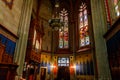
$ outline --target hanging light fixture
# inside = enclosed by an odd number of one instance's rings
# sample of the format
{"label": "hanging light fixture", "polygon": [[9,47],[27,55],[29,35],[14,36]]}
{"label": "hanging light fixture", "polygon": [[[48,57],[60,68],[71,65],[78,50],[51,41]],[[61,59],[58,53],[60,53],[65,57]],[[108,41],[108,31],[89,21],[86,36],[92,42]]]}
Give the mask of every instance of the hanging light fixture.
{"label": "hanging light fixture", "polygon": [[53,14],[52,19],[49,20],[49,24],[51,28],[52,26],[52,29],[57,30],[62,26],[63,26],[63,23],[60,19],[58,11],[59,6],[59,2],[57,1],[56,0],[55,9],[55,14]]}

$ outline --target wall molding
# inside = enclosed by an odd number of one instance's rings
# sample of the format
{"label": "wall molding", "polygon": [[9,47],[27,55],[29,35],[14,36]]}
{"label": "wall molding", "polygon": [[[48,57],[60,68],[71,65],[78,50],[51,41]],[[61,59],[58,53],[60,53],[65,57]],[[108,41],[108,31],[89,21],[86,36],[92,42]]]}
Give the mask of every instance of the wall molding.
{"label": "wall molding", "polygon": [[18,38],[18,36],[13,33],[6,28],[2,25],[0,23],[0,34],[2,34],[10,39],[15,42],[16,42],[16,41]]}

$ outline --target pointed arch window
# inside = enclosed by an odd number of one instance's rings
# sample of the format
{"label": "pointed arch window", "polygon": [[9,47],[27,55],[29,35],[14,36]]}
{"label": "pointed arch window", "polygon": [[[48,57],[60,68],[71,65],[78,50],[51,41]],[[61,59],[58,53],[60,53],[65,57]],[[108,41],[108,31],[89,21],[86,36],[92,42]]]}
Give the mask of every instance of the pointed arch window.
{"label": "pointed arch window", "polygon": [[116,16],[120,16],[120,9],[119,4],[120,6],[120,1],[118,0],[112,0],[112,3],[114,3],[114,8]]}
{"label": "pointed arch window", "polygon": [[68,16],[67,9],[66,11],[63,7],[63,9],[60,13],[60,18],[61,22],[65,23],[63,25],[59,30],[59,48],[68,48],[69,45],[68,44],[69,37],[68,26]]}
{"label": "pointed arch window", "polygon": [[87,8],[86,4],[82,3],[79,9],[79,46],[82,47],[90,44],[89,36],[88,31],[88,18],[87,14],[88,16],[87,12]]}

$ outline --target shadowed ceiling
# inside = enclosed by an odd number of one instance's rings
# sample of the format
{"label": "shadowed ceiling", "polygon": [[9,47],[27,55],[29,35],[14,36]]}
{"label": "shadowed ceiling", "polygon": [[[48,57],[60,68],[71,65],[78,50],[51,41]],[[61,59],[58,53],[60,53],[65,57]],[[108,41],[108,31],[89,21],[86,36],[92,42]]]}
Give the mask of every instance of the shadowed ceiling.
{"label": "shadowed ceiling", "polygon": [[59,4],[59,10],[63,9],[64,8],[71,12],[76,12],[76,10],[78,10],[81,3],[84,2],[88,5],[88,10],[90,10],[90,0],[50,0],[50,1],[52,5],[53,10],[56,3],[57,1]]}
{"label": "shadowed ceiling", "polygon": [[71,16],[72,14],[72,16],[76,15],[79,11],[80,4],[82,3],[82,2],[87,4],[88,8],[87,6],[88,10],[89,13],[90,11],[90,0],[45,0],[46,1],[43,0],[37,0],[38,4],[37,2],[38,6],[37,8],[36,15],[38,12],[38,15],[40,11],[39,10],[41,9],[39,9],[41,6],[43,2],[44,1],[44,2],[49,1],[49,4],[52,6],[46,5],[46,8],[47,6],[50,10],[51,8],[52,13],[50,14],[54,14],[55,12],[55,4],[58,3],[59,5],[58,13],[59,12],[64,8],[65,8],[70,15]]}

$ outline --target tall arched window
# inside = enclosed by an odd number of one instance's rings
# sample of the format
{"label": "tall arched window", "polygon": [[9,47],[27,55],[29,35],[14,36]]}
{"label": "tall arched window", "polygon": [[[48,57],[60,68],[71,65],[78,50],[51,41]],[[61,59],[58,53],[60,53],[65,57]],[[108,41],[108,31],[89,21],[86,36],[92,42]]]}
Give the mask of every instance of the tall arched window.
{"label": "tall arched window", "polygon": [[63,25],[59,30],[59,48],[68,48],[68,42],[69,38],[68,27],[68,16],[67,9],[66,11],[63,7],[63,9],[60,13],[60,16],[61,22],[65,23]]}
{"label": "tall arched window", "polygon": [[88,19],[87,12],[87,8],[86,4],[82,3],[79,9],[79,46],[82,47],[90,44],[89,36],[88,31]]}
{"label": "tall arched window", "polygon": [[34,30],[34,34],[33,41],[33,47],[35,45],[36,35],[36,30]]}
{"label": "tall arched window", "polygon": [[120,14],[120,9],[119,4],[120,6],[120,0],[112,0],[112,3],[114,3],[114,7],[116,16],[119,16]]}

